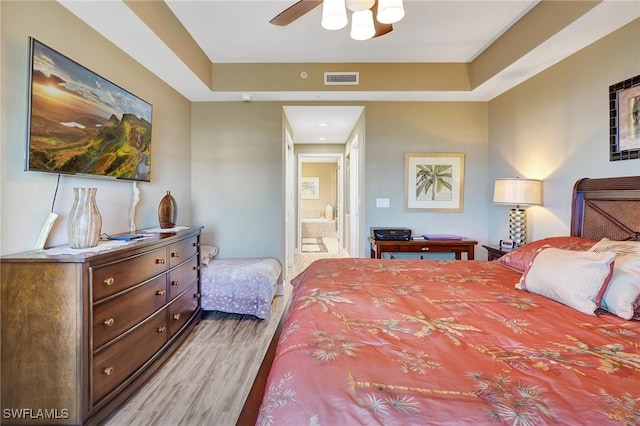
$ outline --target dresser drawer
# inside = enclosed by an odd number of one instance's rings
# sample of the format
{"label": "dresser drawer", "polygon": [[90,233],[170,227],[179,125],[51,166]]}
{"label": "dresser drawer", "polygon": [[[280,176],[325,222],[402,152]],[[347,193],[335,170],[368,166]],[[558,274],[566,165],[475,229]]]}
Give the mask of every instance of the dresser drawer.
{"label": "dresser drawer", "polygon": [[165,305],[167,300],[166,289],[166,275],[164,274],[145,284],[105,302],[96,305],[93,309],[93,348],[97,348],[135,325]]}
{"label": "dresser drawer", "polygon": [[170,244],[169,251],[169,266],[170,268],[178,265],[197,253],[198,249],[198,240],[195,236],[171,245]]}
{"label": "dresser drawer", "polygon": [[130,376],[156,353],[167,341],[166,311],[164,308],[148,320],[110,346],[94,354],[92,375],[92,404],[97,402]]}
{"label": "dresser drawer", "polygon": [[151,252],[105,265],[90,268],[90,271],[92,279],[93,301],[97,301],[110,295],[114,294],[166,271],[167,267],[167,250],[163,248]]}
{"label": "dresser drawer", "polygon": [[176,334],[180,329],[191,317],[198,308],[199,304],[199,298],[197,282],[191,285],[188,290],[177,299],[170,304],[169,309],[169,327],[170,337]]}
{"label": "dresser drawer", "polygon": [[177,268],[169,272],[169,298],[172,300],[185,290],[190,285],[198,278],[197,269],[197,256],[193,256],[193,257]]}

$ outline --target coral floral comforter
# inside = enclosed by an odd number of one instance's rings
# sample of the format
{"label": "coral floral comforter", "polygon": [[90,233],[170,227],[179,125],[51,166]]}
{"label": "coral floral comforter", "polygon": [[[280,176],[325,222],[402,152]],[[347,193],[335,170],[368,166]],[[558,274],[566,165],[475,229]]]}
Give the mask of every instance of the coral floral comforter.
{"label": "coral floral comforter", "polygon": [[517,425],[565,424],[573,425],[640,424],[640,321],[626,321],[612,315],[589,316],[538,295],[513,288],[521,275],[497,262],[348,259],[324,259],[315,262],[292,282],[294,290],[258,419],[259,425],[376,425],[510,424]]}

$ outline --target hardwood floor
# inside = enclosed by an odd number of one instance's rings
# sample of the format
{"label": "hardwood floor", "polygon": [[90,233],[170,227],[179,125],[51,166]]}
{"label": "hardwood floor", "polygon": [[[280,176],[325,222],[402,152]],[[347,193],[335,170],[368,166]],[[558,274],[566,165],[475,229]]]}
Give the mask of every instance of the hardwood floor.
{"label": "hardwood floor", "polygon": [[207,313],[185,342],[145,385],[103,423],[108,426],[167,425],[205,425],[220,426],[235,425],[268,346],[291,295],[290,280],[316,259],[330,257],[342,257],[337,254],[296,255],[295,265],[286,275],[285,294],[274,298],[271,317],[267,320],[260,320],[250,315],[227,314],[216,312]]}

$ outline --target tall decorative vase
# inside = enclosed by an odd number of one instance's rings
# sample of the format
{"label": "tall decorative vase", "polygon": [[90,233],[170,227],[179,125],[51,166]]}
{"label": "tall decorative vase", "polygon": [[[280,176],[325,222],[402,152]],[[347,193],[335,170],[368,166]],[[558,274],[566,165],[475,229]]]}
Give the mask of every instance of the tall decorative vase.
{"label": "tall decorative vase", "polygon": [[102,218],[97,206],[95,197],[98,188],[73,188],[75,196],[73,205],[69,215],[68,224],[68,233],[69,243],[72,248],[88,248],[97,246],[100,238],[102,223]]}
{"label": "tall decorative vase", "polygon": [[329,204],[328,203],[325,209],[325,219],[329,220],[333,220],[334,219],[333,214],[333,207]]}
{"label": "tall decorative vase", "polygon": [[175,227],[176,223],[177,215],[177,206],[176,201],[169,191],[167,191],[166,195],[161,199],[158,210],[158,216],[159,220],[160,228],[164,229],[171,228]]}

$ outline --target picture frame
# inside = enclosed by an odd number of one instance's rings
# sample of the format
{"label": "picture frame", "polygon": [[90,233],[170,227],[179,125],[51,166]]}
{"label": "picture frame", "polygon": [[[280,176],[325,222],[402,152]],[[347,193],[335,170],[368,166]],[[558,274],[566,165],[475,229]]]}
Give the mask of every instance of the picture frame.
{"label": "picture frame", "polygon": [[610,86],[609,91],[610,126],[609,141],[609,157],[610,161],[614,161],[640,158],[640,75],[639,75]]}
{"label": "picture frame", "polygon": [[301,199],[320,199],[319,188],[319,177],[301,177]]}
{"label": "picture frame", "polygon": [[405,211],[459,212],[463,211],[464,171],[465,155],[461,153],[405,153]]}

